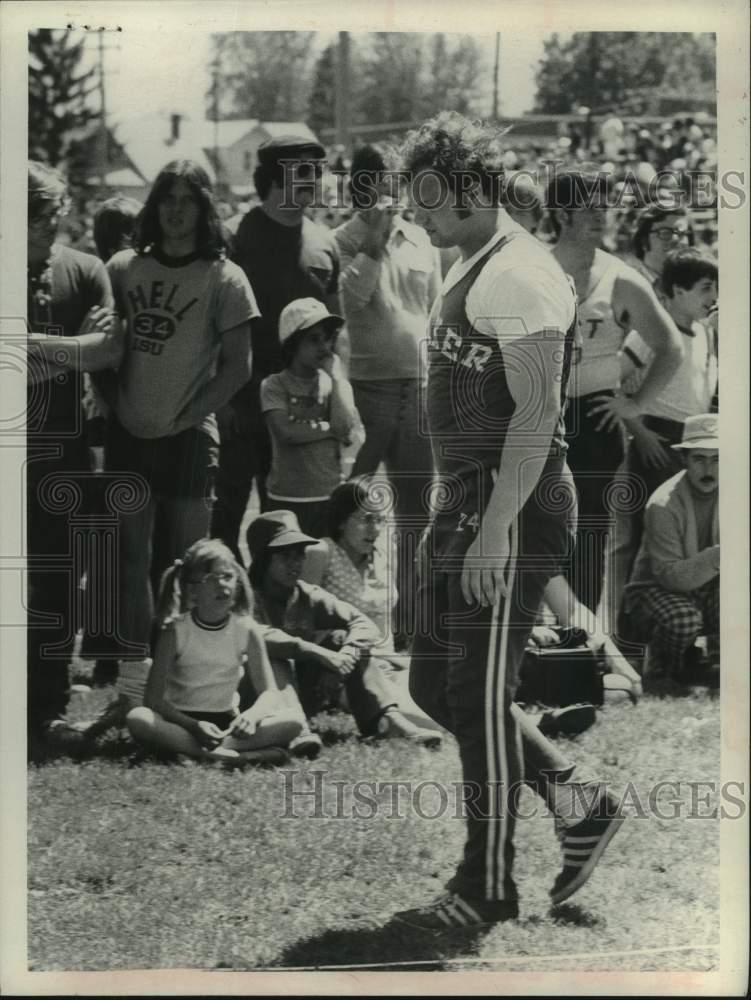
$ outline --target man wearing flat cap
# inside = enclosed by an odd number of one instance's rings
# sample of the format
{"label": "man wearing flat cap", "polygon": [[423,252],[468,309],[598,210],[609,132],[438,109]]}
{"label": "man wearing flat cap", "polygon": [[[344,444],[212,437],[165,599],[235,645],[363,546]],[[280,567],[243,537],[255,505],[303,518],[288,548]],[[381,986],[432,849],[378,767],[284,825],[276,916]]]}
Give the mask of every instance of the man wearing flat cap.
{"label": "man wearing flat cap", "polygon": [[221,451],[212,532],[237,552],[239,531],[254,477],[265,508],[265,482],[271,463],[271,443],[260,409],[260,385],[265,377],[283,368],[278,333],[278,321],[283,308],[294,299],[312,297],[325,303],[333,312],[337,311],[336,292],[338,277],[337,255],[331,232],[305,216],[305,209],[320,197],[320,184],[325,162],[325,150],[316,140],[293,134],[272,138],[258,148],[258,163],[252,177],[261,202],[247,213],[237,229],[232,259],[242,267],[253,288],[262,316],[252,323],[252,377],[220,415]]}
{"label": "man wearing flat cap", "polygon": [[682,454],[686,468],[659,486],[647,502],[642,540],[632,575],[624,596],[624,608],[635,636],[649,642],[649,672],[664,673],[680,681],[685,665],[685,655],[700,634],[706,634],[710,659],[716,659],[719,629],[719,595],[720,561],[718,494],[718,414],[707,413],[690,417],[685,421],[682,442],[671,446]]}

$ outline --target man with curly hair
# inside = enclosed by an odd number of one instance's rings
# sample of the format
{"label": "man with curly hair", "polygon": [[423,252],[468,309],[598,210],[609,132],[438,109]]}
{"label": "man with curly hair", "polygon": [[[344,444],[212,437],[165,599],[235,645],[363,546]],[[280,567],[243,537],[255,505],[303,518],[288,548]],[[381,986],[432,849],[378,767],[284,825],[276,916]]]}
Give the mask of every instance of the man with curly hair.
{"label": "man with curly hair", "polygon": [[426,415],[439,479],[430,525],[422,541],[416,629],[410,669],[410,692],[419,706],[457,736],[462,764],[467,822],[464,856],[445,893],[433,903],[396,914],[398,921],[429,931],[486,926],[518,916],[517,892],[512,876],[515,799],[524,778],[542,795],[555,815],[564,850],[564,865],[550,892],[554,904],[563,901],[585,883],[620,822],[616,800],[595,781],[586,781],[514,704],[521,659],[548,581],[560,571],[574,537],[575,493],[566,461],[562,416],[576,324],[576,294],[550,252],[510,218],[501,204],[505,189],[500,147],[494,131],[454,113],[442,113],[408,136],[403,151],[417,222],[438,248],[458,246],[461,255],[449,271],[429,317]]}

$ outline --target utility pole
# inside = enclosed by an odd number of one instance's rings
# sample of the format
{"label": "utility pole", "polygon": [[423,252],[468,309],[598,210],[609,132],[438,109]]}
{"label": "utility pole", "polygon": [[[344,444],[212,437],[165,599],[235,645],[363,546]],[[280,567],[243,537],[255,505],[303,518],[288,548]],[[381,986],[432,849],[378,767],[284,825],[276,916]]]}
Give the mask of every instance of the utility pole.
{"label": "utility pole", "polygon": [[219,88],[219,58],[218,54],[212,63],[212,105],[213,127],[213,158],[217,189],[219,188],[221,181],[222,168],[219,160],[219,108],[218,104]]}
{"label": "utility pole", "polygon": [[336,52],[336,88],[335,101],[336,143],[349,150],[350,107],[350,41],[349,32],[341,31],[338,35],[338,44]]}
{"label": "utility pole", "polygon": [[496,32],[495,41],[495,56],[494,65],[493,88],[492,120],[497,120],[499,111],[499,104],[498,100],[499,84],[500,58],[500,49],[501,37],[500,32]]}
{"label": "utility pole", "polygon": [[100,112],[98,142],[98,157],[100,192],[102,199],[106,194],[106,178],[108,171],[108,142],[106,118],[106,105],[104,59],[104,28],[100,28],[98,34],[98,77],[100,100]]}

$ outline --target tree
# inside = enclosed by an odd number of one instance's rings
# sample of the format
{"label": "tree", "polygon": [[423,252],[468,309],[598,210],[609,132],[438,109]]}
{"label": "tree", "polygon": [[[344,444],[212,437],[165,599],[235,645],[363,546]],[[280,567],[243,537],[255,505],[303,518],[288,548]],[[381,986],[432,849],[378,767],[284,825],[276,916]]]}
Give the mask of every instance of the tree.
{"label": "tree", "polygon": [[357,103],[360,123],[379,123],[411,121],[420,116],[421,109],[421,96],[424,92],[421,75],[423,67],[423,35],[400,32],[379,32],[373,34],[369,50],[365,56]]}
{"label": "tree", "polygon": [[714,99],[716,66],[714,36],[684,33],[632,32],[579,32],[563,43],[557,33],[544,42],[544,52],[536,77],[537,91],[534,111],[540,113],[567,114],[580,105],[591,107],[596,112],[624,114],[659,114],[661,100],[668,96],[685,96],[687,108],[696,100],[705,101]]}
{"label": "tree", "polygon": [[307,122],[314,133],[319,134],[322,129],[334,127],[335,123],[336,83],[336,43],[331,43],[323,50],[316,63],[314,71],[309,100]]}
{"label": "tree", "polygon": [[98,117],[98,112],[89,105],[88,98],[96,88],[96,69],[81,70],[85,36],[76,41],[70,29],[62,30],[41,29],[29,32],[29,157],[43,161],[52,166],[80,166],[76,157],[69,163],[77,142],[92,120]]}
{"label": "tree", "polygon": [[[310,80],[310,62],[314,33],[297,31],[244,32],[215,33],[212,37],[213,58],[212,65],[216,70],[219,95],[216,107],[220,118],[256,118],[263,121],[291,121],[305,119],[307,115]],[[214,109],[213,86],[207,95],[209,117],[213,117]]]}

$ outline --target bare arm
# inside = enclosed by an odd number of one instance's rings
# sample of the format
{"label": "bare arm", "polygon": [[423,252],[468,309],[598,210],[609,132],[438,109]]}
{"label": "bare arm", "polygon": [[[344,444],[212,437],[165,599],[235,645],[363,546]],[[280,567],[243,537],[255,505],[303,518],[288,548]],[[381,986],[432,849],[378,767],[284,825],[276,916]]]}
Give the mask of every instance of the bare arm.
{"label": "bare arm", "polygon": [[509,443],[502,451],[499,472],[476,538],[466,553],[461,583],[466,603],[494,604],[497,592],[506,595],[505,572],[510,553],[510,531],[519,513],[537,484],[548,457],[552,438],[560,413],[560,382],[562,371],[564,332],[554,337],[550,331],[543,331],[503,345],[504,369],[509,390],[516,404],[505,435]]}
{"label": "bare arm", "polygon": [[48,379],[58,371],[68,369],[83,371],[94,371],[118,367],[122,359],[123,343],[121,324],[108,307],[95,306],[87,313],[77,335],[69,337],[59,337],[38,333],[29,333],[29,345],[48,365]]}
{"label": "bare arm", "polygon": [[631,398],[641,411],[645,403],[653,401],[671,380],[678,369],[684,356],[682,337],[673,320],[657,299],[649,284],[637,274],[620,275],[615,284],[613,295],[613,305],[616,316],[625,318],[630,326],[637,331],[654,353],[653,361],[639,389]]}
{"label": "bare arm", "polygon": [[174,627],[168,625],[159,635],[156,648],[153,665],[149,673],[144,699],[144,705],[161,715],[164,719],[181,727],[202,742],[199,723],[171,705],[164,697],[167,676],[176,658],[176,636]]}

